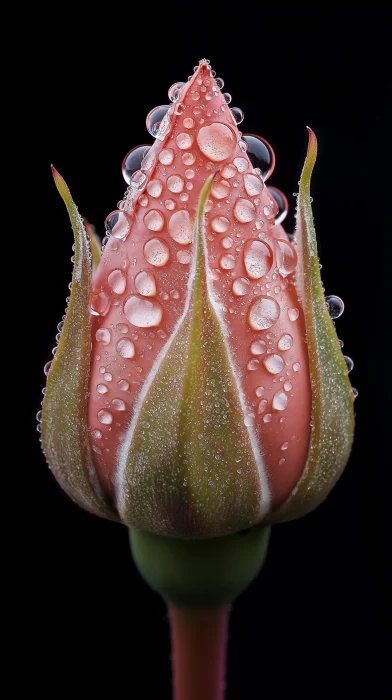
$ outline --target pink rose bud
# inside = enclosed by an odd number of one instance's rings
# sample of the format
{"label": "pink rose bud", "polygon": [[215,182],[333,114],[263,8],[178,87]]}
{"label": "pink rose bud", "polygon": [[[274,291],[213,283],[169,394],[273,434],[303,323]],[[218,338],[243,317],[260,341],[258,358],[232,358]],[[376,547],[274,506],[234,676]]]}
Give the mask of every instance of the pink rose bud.
{"label": "pink rose bud", "polygon": [[[156,142],[133,150],[123,162],[124,175],[129,185],[124,198],[106,220],[108,240],[93,278],[87,236],[63,179],[55,172],[55,181],[67,205],[75,233],[75,263],[70,301],[55,356],[49,372],[42,417],[42,447],[59,483],[77,503],[101,516],[120,519],[128,526],[153,533],[181,538],[203,538],[234,533],[254,525],[295,518],[315,508],[328,494],[347,462],[353,435],[353,395],[347,368],[323,293],[309,194],[311,172],[316,158],[316,139],[311,129],[308,153],[301,180],[297,206],[297,231],[292,242],[280,224],[288,207],[284,195],[267,183],[276,161],[271,147],[259,136],[240,134],[237,124],[244,118],[239,108],[229,108],[230,97],[204,60],[188,82],[170,87],[171,105],[150,111],[146,125]],[[96,243],[90,233],[96,260]]]}

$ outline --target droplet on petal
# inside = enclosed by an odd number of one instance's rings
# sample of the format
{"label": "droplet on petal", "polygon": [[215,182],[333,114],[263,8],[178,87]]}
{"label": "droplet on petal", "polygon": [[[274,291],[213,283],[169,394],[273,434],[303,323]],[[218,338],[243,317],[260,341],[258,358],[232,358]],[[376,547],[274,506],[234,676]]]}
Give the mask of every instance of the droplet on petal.
{"label": "droplet on petal", "polygon": [[236,138],[233,131],[227,125],[214,121],[211,125],[202,127],[197,134],[197,142],[200,150],[208,159],[214,162],[220,162],[230,157],[235,149],[236,143]]}
{"label": "droplet on petal", "polygon": [[118,387],[123,391],[128,391],[128,390],[130,386],[129,382],[123,379],[120,379],[117,383]]}
{"label": "droplet on petal", "polygon": [[211,221],[211,227],[214,232],[219,233],[224,233],[228,230],[230,226],[230,222],[228,218],[223,216],[215,216]]}
{"label": "droplet on petal", "polygon": [[102,395],[108,393],[108,389],[106,385],[102,384],[98,384],[96,388],[97,392]]}
{"label": "droplet on petal", "polygon": [[130,151],[126,155],[123,160],[122,167],[122,172],[125,182],[129,185],[131,181],[132,176],[135,172],[140,170],[142,162],[147,153],[151,147],[151,146],[147,144],[143,144],[134,148]]}
{"label": "droplet on petal", "polygon": [[283,359],[280,355],[276,354],[272,354],[264,359],[263,363],[268,372],[272,374],[277,374],[283,370],[285,363]]}
{"label": "droplet on petal", "polygon": [[283,222],[287,216],[289,207],[288,206],[288,202],[286,196],[278,189],[274,187],[269,187],[268,190],[274,199],[278,208],[278,212],[275,217],[275,224],[279,224]]}
{"label": "droplet on petal", "polygon": [[276,262],[279,273],[284,277],[290,274],[295,270],[298,260],[297,253],[293,245],[289,242],[284,240],[278,239],[276,242]]}
{"label": "droplet on petal", "polygon": [[232,107],[231,110],[230,110],[237,125],[239,125],[244,119],[244,114],[242,110],[240,108],[236,107]]}
{"label": "droplet on petal", "polygon": [[180,210],[172,215],[168,223],[168,228],[170,235],[175,241],[181,245],[187,245],[193,241],[193,226],[189,212],[185,210]]}
{"label": "droplet on petal", "polygon": [[293,337],[289,334],[283,334],[279,340],[278,343],[278,349],[282,351],[286,351],[292,347],[293,343]]}
{"label": "droplet on petal", "polygon": [[143,250],[145,259],[147,260],[147,262],[156,267],[163,267],[168,263],[170,255],[169,247],[163,239],[158,238],[154,238],[147,241],[144,246]]}
{"label": "droplet on petal", "polygon": [[104,409],[103,409],[99,411],[98,410],[97,418],[100,423],[105,425],[109,425],[113,422],[113,418],[112,414],[108,411]]}
{"label": "droplet on petal", "polygon": [[111,333],[109,329],[105,328],[101,328],[96,331],[95,336],[96,340],[104,345],[109,345],[111,340]]}
{"label": "droplet on petal", "polygon": [[176,138],[176,142],[178,146],[181,150],[186,150],[190,148],[192,148],[191,147],[193,143],[193,136],[185,132],[179,134]]}
{"label": "droplet on petal", "polygon": [[288,404],[288,398],[287,393],[286,395],[284,391],[280,390],[275,393],[273,398],[272,405],[273,409],[280,411],[281,411],[285,410]]}
{"label": "droplet on petal", "polygon": [[256,340],[251,343],[250,349],[252,354],[255,355],[260,355],[265,353],[267,349],[267,347],[266,343],[262,340]]}
{"label": "droplet on petal", "polygon": [[150,181],[147,186],[147,191],[150,196],[154,198],[159,198],[162,192],[163,186],[161,181],[157,179],[153,179],[155,180],[150,180]]}
{"label": "droplet on petal", "polygon": [[297,308],[290,308],[287,313],[288,317],[291,322],[293,322],[297,320],[299,316],[299,312]]}
{"label": "droplet on petal", "polygon": [[116,346],[116,350],[119,355],[124,358],[130,359],[135,356],[135,345],[130,339],[126,338],[122,338],[117,342]]}
{"label": "droplet on petal", "polygon": [[220,266],[223,270],[230,270],[234,268],[235,264],[235,258],[232,254],[222,255],[219,262]]}
{"label": "droplet on petal", "polygon": [[162,130],[162,122],[166,116],[170,106],[164,105],[157,107],[150,111],[146,119],[146,126],[149,133],[155,138],[161,135],[160,133]]}
{"label": "droplet on petal", "polygon": [[105,226],[107,235],[111,235],[115,238],[122,240],[125,240],[129,233],[130,229],[130,221],[127,215],[122,211],[112,211],[108,216],[105,221]]}
{"label": "droplet on petal", "polygon": [[260,178],[253,174],[244,174],[244,181],[245,189],[248,195],[253,197],[261,194],[264,186],[263,182]]}
{"label": "droplet on petal", "polygon": [[254,205],[252,201],[245,199],[241,198],[237,200],[234,209],[234,215],[236,219],[239,223],[247,223],[254,220],[256,215],[256,210]]}
{"label": "droplet on petal", "polygon": [[108,283],[110,287],[115,294],[119,295],[123,294],[126,288],[126,277],[120,269],[115,269],[109,274],[108,279]]}
{"label": "droplet on petal", "polygon": [[155,279],[153,274],[149,272],[145,271],[140,271],[135,278],[135,287],[137,292],[141,295],[147,297],[155,297],[157,292]]}
{"label": "droplet on petal", "polygon": [[174,152],[171,148],[166,148],[161,150],[158,158],[161,164],[166,165],[170,165],[173,163],[174,157]]}
{"label": "droplet on petal", "polygon": [[249,280],[245,277],[237,278],[233,281],[232,287],[232,291],[235,296],[245,296],[249,292],[250,288],[250,284]]}
{"label": "droplet on petal", "polygon": [[214,181],[214,182],[211,188],[211,196],[215,199],[220,200],[225,198],[229,195],[230,191],[230,186],[227,181],[221,180],[223,181]]}
{"label": "droplet on petal", "polygon": [[161,212],[157,210],[151,210],[146,213],[143,220],[146,227],[147,228],[152,231],[162,231],[164,224],[164,218]]}
{"label": "droplet on petal", "polygon": [[183,191],[184,185],[184,181],[182,177],[178,175],[173,175],[169,177],[168,178],[166,183],[169,190],[174,193],[179,193]]}
{"label": "droplet on petal", "polygon": [[90,301],[89,306],[91,314],[97,316],[105,316],[110,308],[110,296],[105,290],[101,289],[102,290],[96,289],[98,290],[93,291],[90,297]]}
{"label": "droplet on petal", "polygon": [[177,259],[179,263],[186,265],[190,263],[191,257],[191,251],[188,249],[184,249],[186,250],[181,250],[177,251],[176,256]]}
{"label": "droplet on petal", "polygon": [[256,331],[265,330],[272,327],[280,317],[280,309],[279,305],[275,299],[265,296],[261,296],[254,299],[249,308],[248,317],[248,322],[251,328]]}
{"label": "droplet on petal", "polygon": [[126,301],[124,305],[124,313],[128,321],[134,326],[143,328],[158,327],[162,319],[163,312],[162,307],[158,301],[150,301],[146,299],[135,296],[131,296]]}
{"label": "droplet on petal", "polygon": [[273,254],[269,245],[263,241],[256,239],[251,239],[246,242],[244,249],[244,264],[249,277],[252,279],[259,279],[267,274],[271,268],[273,260]]}
{"label": "droplet on petal", "polygon": [[111,403],[112,406],[114,410],[119,411],[124,411],[126,410],[126,406],[125,402],[122,399],[118,398],[114,398]]}

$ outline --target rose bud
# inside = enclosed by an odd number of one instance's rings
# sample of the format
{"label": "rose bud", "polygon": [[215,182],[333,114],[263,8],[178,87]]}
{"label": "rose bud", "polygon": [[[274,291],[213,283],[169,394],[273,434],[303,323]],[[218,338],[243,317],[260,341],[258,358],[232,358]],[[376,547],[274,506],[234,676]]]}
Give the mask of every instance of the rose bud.
{"label": "rose bud", "polygon": [[312,510],[325,498],[347,463],[353,435],[353,394],[347,368],[323,292],[309,194],[311,173],[316,157],[316,138],[309,129],[309,148],[298,192],[296,237],[290,241],[281,224],[288,205],[283,194],[266,184],[274,168],[274,152],[262,137],[240,134],[237,124],[244,118],[240,109],[229,106],[230,96],[223,92],[207,61],[201,61],[192,78],[169,89],[172,105],[155,108],[147,116],[147,127],[155,142],[132,150],[124,160],[123,173],[129,185],[124,198],[106,220],[107,241],[93,278],[87,235],[65,183],[55,170],[55,182],[67,205],[75,235],[75,258],[71,294],[57,349],[49,370],[42,419],[42,446],[52,471],[65,491],[84,508],[101,516],[118,519],[136,530],[183,539],[203,539],[232,534],[253,526],[296,518]]}

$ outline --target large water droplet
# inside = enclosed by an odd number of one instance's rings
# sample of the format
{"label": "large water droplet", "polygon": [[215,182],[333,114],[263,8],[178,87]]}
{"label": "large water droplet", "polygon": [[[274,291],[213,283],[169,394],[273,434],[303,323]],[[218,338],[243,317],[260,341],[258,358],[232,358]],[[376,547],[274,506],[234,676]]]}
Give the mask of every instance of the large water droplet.
{"label": "large water droplet", "polygon": [[202,127],[197,134],[197,142],[200,150],[208,159],[214,162],[220,162],[230,157],[235,149],[236,139],[233,131],[227,125],[214,121],[211,125]]}
{"label": "large water droplet", "polygon": [[122,164],[122,172],[124,179],[129,186],[132,176],[135,172],[140,170],[143,159],[147,154],[151,146],[147,144],[143,144],[134,148],[130,151],[127,154],[124,158]]}
{"label": "large water droplet", "polygon": [[152,231],[162,231],[164,224],[164,218],[162,214],[159,210],[151,210],[146,213],[143,220],[146,227],[147,228]]}
{"label": "large water droplet", "polygon": [[135,287],[137,292],[141,295],[147,297],[155,297],[157,292],[155,279],[153,274],[149,272],[145,271],[141,271],[136,275],[135,282]]}
{"label": "large water droplet", "polygon": [[101,328],[96,331],[95,336],[96,340],[104,345],[109,345],[111,340],[111,332],[109,329],[105,328]]}
{"label": "large water droplet", "polygon": [[244,119],[244,114],[242,110],[240,108],[236,107],[232,107],[231,110],[230,110],[237,125],[241,124]]}
{"label": "large water droplet", "polygon": [[187,150],[192,147],[193,141],[193,136],[185,132],[181,132],[176,138],[176,142],[178,147],[182,150]]}
{"label": "large water droplet", "polygon": [[221,269],[226,270],[230,270],[234,268],[235,264],[235,258],[234,256],[230,254],[225,254],[227,255],[222,255],[219,262]]}
{"label": "large water droplet", "polygon": [[274,199],[276,203],[278,208],[278,212],[275,217],[275,224],[279,224],[283,222],[287,216],[289,207],[288,206],[288,202],[286,196],[278,189],[274,187],[269,187],[268,190],[271,195]]}
{"label": "large water droplet", "polygon": [[273,326],[279,318],[280,314],[280,308],[275,299],[265,296],[261,296],[254,299],[249,308],[248,315],[248,322],[252,329],[257,331],[261,330],[265,330]]}
{"label": "large water droplet", "polygon": [[173,175],[167,178],[167,186],[170,191],[174,193],[179,193],[183,191],[184,185],[184,181],[182,177],[178,175]]}
{"label": "large water droplet", "polygon": [[280,355],[276,354],[272,354],[264,359],[263,363],[268,372],[275,375],[279,373],[284,369],[285,363],[283,359]]}
{"label": "large water droplet", "polygon": [[229,219],[223,216],[215,216],[211,221],[211,227],[214,232],[219,233],[224,233],[228,230],[230,226],[230,222]]}
{"label": "large water droplet", "polygon": [[293,343],[293,337],[289,334],[283,334],[280,338],[278,342],[278,349],[282,351],[286,351],[292,347]]}
{"label": "large water droplet", "polygon": [[244,262],[247,273],[251,279],[259,279],[267,274],[271,268],[273,260],[273,254],[269,245],[263,241],[256,239],[252,239],[247,241],[244,247]]}
{"label": "large water droplet", "polygon": [[127,215],[123,211],[114,211],[109,214],[105,221],[105,226],[107,235],[111,235],[115,238],[125,240],[129,233],[130,229],[130,221]]}
{"label": "large water droplet", "polygon": [[169,88],[168,92],[168,96],[171,102],[175,102],[178,101],[181,88],[186,84],[183,82],[176,82]]}
{"label": "large water droplet", "polygon": [[119,295],[123,294],[126,288],[126,277],[120,269],[115,269],[109,274],[108,279],[108,283],[110,287],[115,294]]}
{"label": "large water droplet", "polygon": [[118,398],[114,398],[111,402],[111,404],[114,410],[119,411],[125,411],[126,409],[126,405],[124,401],[122,399]]}
{"label": "large water droplet", "polygon": [[89,308],[91,314],[95,316],[105,316],[108,311],[110,307],[110,297],[108,293],[103,289],[98,289],[93,291],[90,297]]}
{"label": "large water droplet", "polygon": [[297,253],[293,245],[287,241],[278,239],[276,241],[276,262],[279,273],[284,277],[290,274],[295,270],[298,260]]}
{"label": "large water droplet", "polygon": [[122,338],[117,342],[116,346],[116,350],[119,355],[124,358],[130,359],[135,356],[135,345],[130,339],[126,338]]}
{"label": "large water droplet", "polygon": [[174,157],[174,151],[170,148],[166,148],[161,150],[158,158],[161,164],[165,165],[169,165],[173,163]]}
{"label": "large water droplet", "polygon": [[256,215],[256,210],[254,205],[252,201],[245,199],[241,198],[237,200],[234,209],[234,215],[236,219],[239,223],[247,223],[254,220]]}
{"label": "large water droplet", "polygon": [[146,299],[135,296],[131,296],[126,301],[124,305],[124,313],[128,321],[134,326],[144,328],[159,326],[163,314],[162,307],[158,301],[150,301]]}
{"label": "large water droplet", "polygon": [[326,297],[326,301],[328,308],[329,313],[331,318],[334,320],[338,318],[343,314],[344,308],[344,304],[343,300],[339,297],[335,295],[331,295]]}
{"label": "large water droplet", "polygon": [[171,217],[168,224],[168,228],[170,235],[175,241],[181,245],[187,245],[193,241],[193,226],[189,212],[185,210],[181,210],[174,213]]}
{"label": "large water droplet", "polygon": [[248,147],[247,152],[248,157],[253,167],[259,170],[262,178],[264,181],[268,179],[274,170],[275,164],[275,156],[270,144],[261,137],[254,135],[243,135],[242,138],[246,143]]}
{"label": "large water droplet", "polygon": [[159,198],[162,192],[163,186],[161,181],[157,179],[152,179],[147,185],[147,191],[150,196],[154,198]]}
{"label": "large water droplet", "polygon": [[348,356],[344,355],[344,360],[345,360],[348,372],[351,372],[354,366],[354,363],[352,359]]}
{"label": "large water droplet", "polygon": [[267,349],[266,343],[262,340],[256,340],[251,343],[250,349],[252,354],[256,355],[260,355],[265,353]]}
{"label": "large water droplet", "polygon": [[151,110],[146,119],[146,126],[149,133],[155,138],[159,136],[163,126],[162,122],[166,116],[170,106],[164,105],[155,108]]}
{"label": "large water droplet", "polygon": [[249,292],[250,288],[250,284],[249,280],[245,277],[237,278],[233,281],[232,287],[232,291],[235,296],[245,296]]}
{"label": "large water droplet", "polygon": [[168,263],[170,255],[169,247],[163,239],[157,238],[153,238],[146,242],[143,249],[145,260],[146,258],[147,262],[156,267],[163,267]]}
{"label": "large water droplet", "polygon": [[280,411],[281,411],[285,410],[288,404],[288,398],[287,393],[286,395],[284,391],[280,390],[275,393],[275,394],[273,398],[272,405],[273,409]]}
{"label": "large water droplet", "polygon": [[99,411],[98,410],[97,418],[100,423],[105,425],[109,425],[113,422],[113,418],[112,414],[108,411],[104,409],[103,409]]}
{"label": "large water droplet", "polygon": [[263,181],[256,175],[252,174],[244,174],[244,181],[245,189],[248,195],[253,197],[261,194],[263,189],[264,185]]}

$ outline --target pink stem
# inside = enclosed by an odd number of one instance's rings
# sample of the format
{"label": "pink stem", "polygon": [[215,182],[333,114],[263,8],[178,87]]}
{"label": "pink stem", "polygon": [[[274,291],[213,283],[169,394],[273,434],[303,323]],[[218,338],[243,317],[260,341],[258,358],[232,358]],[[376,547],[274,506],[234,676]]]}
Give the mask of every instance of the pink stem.
{"label": "pink stem", "polygon": [[229,607],[199,610],[182,610],[170,605],[169,609],[172,643],[172,661],[174,692],[173,700],[223,700],[225,688],[226,655],[228,635]]}

